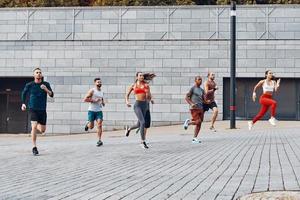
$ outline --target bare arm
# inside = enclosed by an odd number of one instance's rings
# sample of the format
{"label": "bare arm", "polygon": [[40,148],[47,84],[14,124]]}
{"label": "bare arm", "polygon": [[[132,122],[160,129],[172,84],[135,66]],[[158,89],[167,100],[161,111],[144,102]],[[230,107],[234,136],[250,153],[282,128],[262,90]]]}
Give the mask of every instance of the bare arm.
{"label": "bare arm", "polygon": [[125,96],[125,100],[128,107],[131,107],[129,100],[129,97],[131,93],[133,90],[134,84],[129,87]]}
{"label": "bare arm", "polygon": [[147,98],[153,105],[154,103],[152,93],[151,93],[149,85],[148,84]]}
{"label": "bare arm", "polygon": [[105,106],[104,93],[103,96],[101,100],[102,107],[103,106]]}
{"label": "bare arm", "polygon": [[265,80],[262,80],[258,82],[255,86],[253,90],[252,98],[255,103],[256,95],[256,90],[257,88],[262,86]]}
{"label": "bare arm", "polygon": [[93,91],[94,90],[90,89],[84,98],[84,102],[94,102],[93,98],[92,100]]}
{"label": "bare arm", "polygon": [[186,95],[185,99],[188,104],[191,105],[192,108],[196,106],[194,102],[191,100],[192,94],[192,89],[190,89],[190,90]]}
{"label": "bare arm", "polygon": [[275,92],[277,92],[280,86],[280,83],[281,79],[276,80],[278,81],[274,81],[275,87]]}

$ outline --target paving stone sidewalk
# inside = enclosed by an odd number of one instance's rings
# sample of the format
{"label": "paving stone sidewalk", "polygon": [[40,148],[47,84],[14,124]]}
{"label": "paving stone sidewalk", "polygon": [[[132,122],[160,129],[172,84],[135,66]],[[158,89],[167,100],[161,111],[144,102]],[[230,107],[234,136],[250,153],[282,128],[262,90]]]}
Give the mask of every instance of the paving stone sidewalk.
{"label": "paving stone sidewalk", "polygon": [[63,199],[67,200],[80,199],[122,199],[126,200],[141,199],[172,199],[177,200],[184,199],[193,200],[197,199],[206,200],[233,200],[242,195],[262,191],[289,190],[300,191],[300,122],[279,122],[278,127],[272,127],[265,121],[259,122],[252,131],[248,131],[246,121],[239,121],[235,130],[228,130],[229,122],[217,122],[217,132],[213,133],[208,130],[209,124],[205,122],[201,134],[202,144],[191,144],[193,128],[191,127],[185,132],[181,126],[150,128],[148,139],[150,143],[150,149],[146,150],[139,146],[139,136],[132,132],[129,138],[124,137],[123,131],[105,132],[104,146],[96,147],[95,134],[82,134],[78,135],[39,137],[38,144],[40,156],[33,157],[31,153],[31,142],[29,137],[24,135],[0,135],[0,199],[18,200],[47,199]]}

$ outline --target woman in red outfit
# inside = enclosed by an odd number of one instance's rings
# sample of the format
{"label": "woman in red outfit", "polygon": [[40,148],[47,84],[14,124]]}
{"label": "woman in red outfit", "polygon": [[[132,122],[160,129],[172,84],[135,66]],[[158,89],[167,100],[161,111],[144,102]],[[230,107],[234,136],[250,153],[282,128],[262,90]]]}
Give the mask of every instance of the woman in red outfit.
{"label": "woman in red outfit", "polygon": [[255,103],[256,97],[256,90],[257,88],[262,87],[263,89],[263,93],[260,98],[259,101],[261,105],[261,108],[259,112],[253,119],[253,120],[248,122],[248,127],[250,131],[255,123],[264,116],[264,114],[269,110],[267,109],[271,108],[271,117],[269,120],[270,124],[274,126],[276,125],[275,113],[276,113],[277,102],[272,98],[272,94],[277,91],[280,85],[280,80],[279,78],[276,82],[274,79],[273,73],[270,69],[265,72],[265,79],[258,82],[254,88],[253,90],[253,94],[252,98]]}
{"label": "woman in red outfit", "polygon": [[153,79],[156,75],[152,73],[147,73],[137,72],[136,75],[136,79],[135,83],[130,86],[127,92],[125,97],[126,103],[128,107],[132,107],[129,101],[129,97],[132,92],[134,92],[136,100],[134,106],[134,111],[138,119],[138,123],[135,125],[131,127],[126,126],[125,130],[126,134],[127,138],[128,137],[131,130],[138,128],[140,129],[141,137],[141,146],[146,149],[148,149],[149,148],[146,142],[146,130],[150,127],[150,123],[151,117],[150,119],[149,101],[153,102],[148,82]]}

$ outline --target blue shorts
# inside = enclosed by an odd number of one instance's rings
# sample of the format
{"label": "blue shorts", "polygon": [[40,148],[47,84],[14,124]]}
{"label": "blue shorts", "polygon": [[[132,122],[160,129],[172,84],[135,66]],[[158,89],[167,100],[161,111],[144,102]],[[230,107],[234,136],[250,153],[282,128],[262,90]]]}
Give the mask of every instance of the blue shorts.
{"label": "blue shorts", "polygon": [[103,112],[101,111],[93,112],[95,111],[88,111],[88,121],[90,122],[94,122],[96,120],[101,120],[102,122],[103,118]]}

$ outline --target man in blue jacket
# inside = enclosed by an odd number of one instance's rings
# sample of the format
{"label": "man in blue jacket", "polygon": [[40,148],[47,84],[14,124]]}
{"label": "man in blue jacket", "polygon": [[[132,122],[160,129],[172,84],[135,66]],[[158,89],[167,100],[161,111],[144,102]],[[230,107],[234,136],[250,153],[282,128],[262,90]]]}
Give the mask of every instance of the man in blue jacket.
{"label": "man in blue jacket", "polygon": [[42,72],[40,68],[36,68],[33,72],[34,72],[34,81],[32,81],[26,84],[21,96],[22,100],[22,105],[21,107],[22,111],[26,111],[27,108],[26,103],[26,99],[28,95],[29,97],[28,106],[29,108],[31,124],[32,129],[31,132],[33,147],[32,151],[33,155],[38,155],[39,153],[36,146],[37,131],[44,133],[46,129],[47,113],[46,114],[47,95],[48,95],[53,98],[54,94],[49,83],[44,81],[43,82],[43,77]]}

